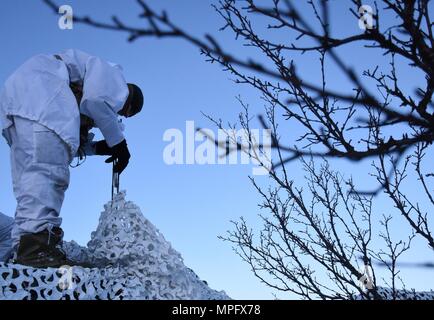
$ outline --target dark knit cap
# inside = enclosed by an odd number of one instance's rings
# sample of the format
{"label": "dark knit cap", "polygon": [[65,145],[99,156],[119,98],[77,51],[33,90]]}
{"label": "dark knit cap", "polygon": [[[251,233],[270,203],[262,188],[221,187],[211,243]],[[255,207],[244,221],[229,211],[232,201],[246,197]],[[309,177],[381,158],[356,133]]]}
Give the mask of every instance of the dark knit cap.
{"label": "dark knit cap", "polygon": [[132,116],[140,112],[141,111],[143,106],[144,100],[143,94],[141,90],[137,85],[130,83],[128,83],[130,92],[130,98],[131,98],[130,102],[131,108],[130,112],[130,116]]}

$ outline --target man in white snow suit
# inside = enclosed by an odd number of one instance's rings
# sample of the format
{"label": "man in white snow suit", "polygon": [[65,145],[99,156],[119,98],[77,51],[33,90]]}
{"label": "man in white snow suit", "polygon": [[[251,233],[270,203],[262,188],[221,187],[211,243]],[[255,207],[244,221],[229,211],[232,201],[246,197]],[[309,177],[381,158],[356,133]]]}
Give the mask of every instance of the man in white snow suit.
{"label": "man in white snow suit", "polygon": [[[143,96],[140,88],[125,81],[120,67],[78,50],[71,49],[55,55],[38,55],[31,58],[15,71],[6,81],[0,95],[0,121],[2,132],[10,148],[13,188],[17,203],[14,223],[11,233],[11,240],[15,263],[37,267],[56,267],[71,263],[60,248],[63,235],[61,224],[60,211],[69,182],[69,166],[74,156],[83,152],[111,156],[106,162],[116,161],[115,170],[120,174],[128,164],[130,155],[118,115],[129,117],[139,112],[143,104]],[[93,127],[98,127],[105,139],[97,142],[88,141],[88,131]]]}

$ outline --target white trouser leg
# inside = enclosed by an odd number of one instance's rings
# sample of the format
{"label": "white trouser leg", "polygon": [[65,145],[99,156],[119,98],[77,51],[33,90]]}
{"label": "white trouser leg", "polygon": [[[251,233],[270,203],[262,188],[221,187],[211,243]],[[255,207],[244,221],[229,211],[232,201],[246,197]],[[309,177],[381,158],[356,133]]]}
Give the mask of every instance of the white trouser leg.
{"label": "white trouser leg", "polygon": [[69,170],[70,158],[67,145],[51,130],[33,121],[18,117],[14,117],[14,125],[8,129],[11,151],[11,163],[14,194],[17,200],[17,206],[15,216],[15,223],[12,233],[13,244],[16,249],[21,235],[28,233],[36,233],[55,226],[60,226],[61,222],[59,215],[64,198],[64,194],[69,184]]}

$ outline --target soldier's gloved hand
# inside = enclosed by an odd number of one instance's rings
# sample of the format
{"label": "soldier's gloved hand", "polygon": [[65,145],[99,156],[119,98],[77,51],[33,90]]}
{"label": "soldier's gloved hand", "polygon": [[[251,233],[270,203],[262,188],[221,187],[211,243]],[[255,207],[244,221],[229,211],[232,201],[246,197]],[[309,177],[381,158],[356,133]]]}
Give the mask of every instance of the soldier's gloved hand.
{"label": "soldier's gloved hand", "polygon": [[99,140],[101,141],[97,141],[94,145],[95,154],[98,155],[113,155],[112,147],[111,149],[107,144],[105,140]]}
{"label": "soldier's gloved hand", "polygon": [[117,162],[114,168],[114,171],[120,174],[127,166],[129,162],[129,160],[131,156],[128,149],[127,144],[125,138],[123,141],[116,145],[111,148],[113,153],[111,157],[104,161],[107,163],[113,162],[113,161],[117,160]]}

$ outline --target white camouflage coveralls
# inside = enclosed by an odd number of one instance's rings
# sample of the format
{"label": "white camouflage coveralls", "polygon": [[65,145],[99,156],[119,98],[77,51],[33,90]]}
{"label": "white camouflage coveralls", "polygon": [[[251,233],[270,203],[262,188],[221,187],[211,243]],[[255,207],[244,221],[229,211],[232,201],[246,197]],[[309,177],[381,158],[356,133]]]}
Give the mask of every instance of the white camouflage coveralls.
{"label": "white camouflage coveralls", "polygon": [[[66,190],[69,184],[69,166],[79,147],[80,113],[92,118],[102,133],[107,143],[111,147],[121,142],[124,138],[117,112],[121,110],[128,96],[128,87],[119,66],[106,62],[99,58],[77,50],[71,49],[59,54],[62,60],[58,60],[52,55],[38,55],[29,59],[8,78],[0,94],[0,121],[2,132],[10,147],[10,156],[12,172],[13,189],[17,202],[14,225],[12,231],[12,242],[15,249],[22,234],[35,233],[61,225],[60,212]],[[83,96],[79,108],[76,99],[69,86],[70,81],[82,83],[83,87]]]}

